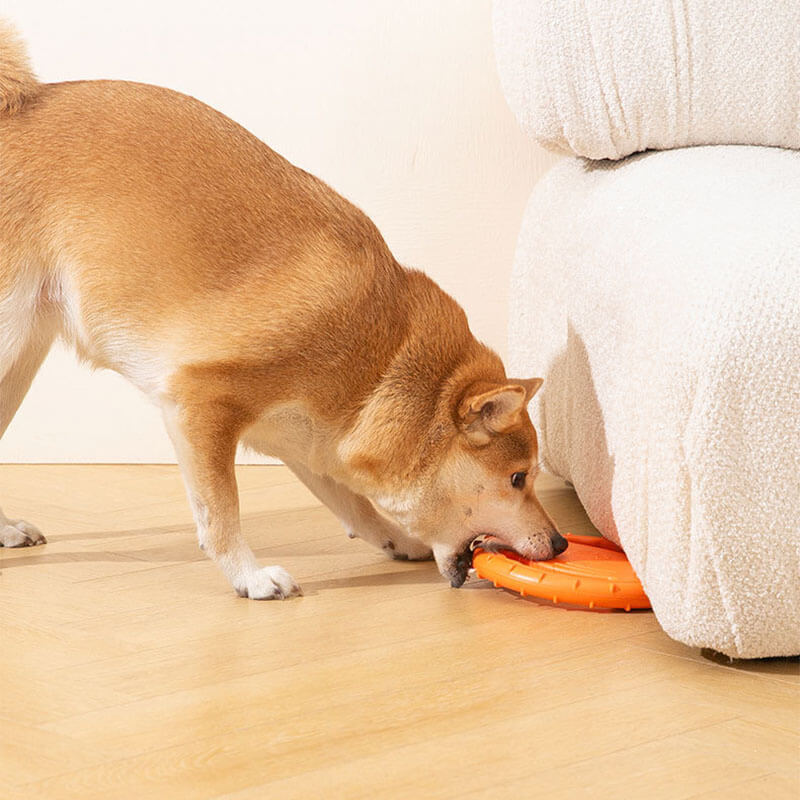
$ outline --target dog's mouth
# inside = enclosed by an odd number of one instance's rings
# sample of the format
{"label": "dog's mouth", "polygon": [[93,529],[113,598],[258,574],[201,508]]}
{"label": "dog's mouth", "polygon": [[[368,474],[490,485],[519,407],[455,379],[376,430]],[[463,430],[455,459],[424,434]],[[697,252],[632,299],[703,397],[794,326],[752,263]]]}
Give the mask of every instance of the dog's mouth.
{"label": "dog's mouth", "polygon": [[467,542],[462,550],[456,554],[445,573],[454,588],[461,587],[466,580],[472,567],[473,554],[478,549],[489,552],[501,552],[519,555],[512,546],[493,534],[481,534]]}
{"label": "dog's mouth", "polygon": [[443,570],[443,574],[450,579],[451,586],[457,588],[463,585],[467,578],[472,567],[472,563],[475,552],[479,550],[490,553],[500,553],[525,563],[530,561],[551,558],[564,550],[567,545],[567,541],[559,536],[561,546],[557,543],[549,555],[537,557],[521,553],[505,540],[494,534],[482,533],[467,541],[462,549],[453,555]]}
{"label": "dog's mouth", "polygon": [[504,552],[513,554],[521,557],[521,555],[509,544],[496,535],[484,533],[477,536],[469,543],[468,548],[471,555],[478,549],[483,551],[495,553]]}
{"label": "dog's mouth", "polygon": [[562,552],[567,546],[567,541],[559,536],[560,542],[556,542],[549,555],[537,557],[521,553],[509,543],[495,534],[483,533],[469,540],[461,551],[456,553],[453,557],[444,573],[450,580],[453,587],[460,587],[467,579],[475,552],[479,550],[490,553],[500,553],[525,563],[534,560],[548,559]]}

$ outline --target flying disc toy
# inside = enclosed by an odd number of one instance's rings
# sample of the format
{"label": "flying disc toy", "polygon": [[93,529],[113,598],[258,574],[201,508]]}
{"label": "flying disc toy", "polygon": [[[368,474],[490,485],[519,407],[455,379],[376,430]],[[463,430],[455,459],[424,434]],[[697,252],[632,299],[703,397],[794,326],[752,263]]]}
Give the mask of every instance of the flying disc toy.
{"label": "flying disc toy", "polygon": [[491,536],[477,544],[473,556],[473,567],[478,577],[492,582],[495,587],[504,587],[525,596],[532,596],[550,600],[554,603],[565,603],[595,608],[630,609],[651,608],[650,603],[623,550],[608,540],[594,536],[580,536],[567,533],[565,537],[570,544],[563,553],[548,561],[531,561],[512,551],[503,549],[491,550],[493,544]]}

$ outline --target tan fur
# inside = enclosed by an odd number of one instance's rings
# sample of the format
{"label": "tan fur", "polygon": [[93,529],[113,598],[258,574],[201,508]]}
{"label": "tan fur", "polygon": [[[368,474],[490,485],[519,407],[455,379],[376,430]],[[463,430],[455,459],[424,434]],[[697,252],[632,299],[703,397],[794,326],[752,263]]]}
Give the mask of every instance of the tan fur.
{"label": "tan fur", "polygon": [[529,489],[522,493],[507,485],[512,471],[529,471],[536,459],[535,435],[524,407],[538,386],[537,380],[508,383],[499,357],[472,337],[463,311],[424,274],[400,267],[370,219],[319,180],[289,163],[234,122],[193,98],[152,86],[110,80],[36,85],[17,39],[0,27],[0,260],[0,434],[11,417],[55,334],[61,334],[92,365],[118,370],[161,407],[181,465],[204,548],[222,565],[238,592],[258,597],[291,595],[299,589],[278,567],[260,570],[240,534],[233,461],[238,440],[284,459],[337,512],[348,529],[400,554],[422,557],[433,547],[442,570],[475,534],[447,497],[494,491],[498,520],[483,523],[518,548],[540,557],[552,553],[553,527]]}

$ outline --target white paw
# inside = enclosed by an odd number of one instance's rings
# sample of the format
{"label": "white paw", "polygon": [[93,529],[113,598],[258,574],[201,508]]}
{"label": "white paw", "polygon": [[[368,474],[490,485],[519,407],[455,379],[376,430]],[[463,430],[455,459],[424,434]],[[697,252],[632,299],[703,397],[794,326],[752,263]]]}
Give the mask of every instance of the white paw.
{"label": "white paw", "polygon": [[5,547],[19,547],[32,546],[46,543],[46,539],[38,529],[33,525],[23,520],[10,520],[3,517],[0,511],[0,546]]}
{"label": "white paw", "polygon": [[261,568],[250,573],[246,579],[246,585],[242,588],[237,587],[237,591],[241,596],[259,600],[285,599],[297,595],[302,595],[302,590],[287,571],[278,566],[270,566]]}

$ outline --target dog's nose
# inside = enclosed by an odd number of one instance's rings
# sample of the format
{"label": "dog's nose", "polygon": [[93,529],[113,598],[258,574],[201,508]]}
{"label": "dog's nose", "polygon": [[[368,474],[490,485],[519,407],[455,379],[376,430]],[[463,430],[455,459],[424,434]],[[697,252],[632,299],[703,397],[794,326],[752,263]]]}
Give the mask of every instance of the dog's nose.
{"label": "dog's nose", "polygon": [[554,555],[558,555],[566,550],[568,546],[568,541],[562,535],[556,532],[551,535],[551,540],[554,551]]}

